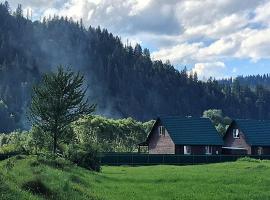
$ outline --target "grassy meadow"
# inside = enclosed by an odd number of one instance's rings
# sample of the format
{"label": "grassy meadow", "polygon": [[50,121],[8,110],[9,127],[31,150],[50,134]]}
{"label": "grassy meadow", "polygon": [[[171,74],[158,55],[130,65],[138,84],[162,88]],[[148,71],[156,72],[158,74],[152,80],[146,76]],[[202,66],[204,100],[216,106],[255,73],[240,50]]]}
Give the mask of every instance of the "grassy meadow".
{"label": "grassy meadow", "polygon": [[185,199],[196,199],[200,200],[217,199],[256,199],[260,200],[265,199],[270,199],[270,161],[265,161],[247,160],[228,163],[187,166],[153,166],[131,167],[126,166],[114,167],[104,166],[101,173],[92,172],[68,163],[62,163],[55,165],[38,160],[36,157],[25,157],[19,156],[0,162],[0,199],[87,199],[118,200],[131,199],[146,200],[153,199],[157,200],[164,199],[168,200]]}

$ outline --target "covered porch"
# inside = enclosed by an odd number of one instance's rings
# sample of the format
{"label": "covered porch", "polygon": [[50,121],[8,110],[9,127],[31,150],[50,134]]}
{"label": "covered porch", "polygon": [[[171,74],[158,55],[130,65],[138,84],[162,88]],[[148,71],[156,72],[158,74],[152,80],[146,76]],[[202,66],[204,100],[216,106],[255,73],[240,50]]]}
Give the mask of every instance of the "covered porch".
{"label": "covered porch", "polygon": [[222,154],[227,155],[246,155],[248,154],[248,150],[246,148],[240,147],[222,147]]}

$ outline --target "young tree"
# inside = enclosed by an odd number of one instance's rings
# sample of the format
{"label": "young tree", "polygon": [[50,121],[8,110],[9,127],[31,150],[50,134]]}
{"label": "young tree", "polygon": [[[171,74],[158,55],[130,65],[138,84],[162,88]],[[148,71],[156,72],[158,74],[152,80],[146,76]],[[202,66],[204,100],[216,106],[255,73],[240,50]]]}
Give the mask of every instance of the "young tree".
{"label": "young tree", "polygon": [[210,109],[203,112],[203,117],[209,118],[212,122],[216,128],[218,132],[222,135],[224,135],[229,125],[231,124],[232,120],[228,117],[227,116],[225,117],[222,111],[223,110],[214,109]]}
{"label": "young tree", "polygon": [[83,87],[84,77],[79,73],[75,73],[69,70],[64,70],[63,66],[59,66],[57,72],[44,75],[41,83],[33,88],[33,94],[32,101],[30,109],[30,116],[34,126],[41,128],[43,131],[43,133],[47,133],[50,137],[50,141],[52,144],[53,152],[55,155],[60,142],[70,142],[71,139],[69,134],[69,130],[70,124],[78,119],[83,115],[92,113],[95,109],[95,105],[88,105],[88,101],[85,97],[86,90]]}

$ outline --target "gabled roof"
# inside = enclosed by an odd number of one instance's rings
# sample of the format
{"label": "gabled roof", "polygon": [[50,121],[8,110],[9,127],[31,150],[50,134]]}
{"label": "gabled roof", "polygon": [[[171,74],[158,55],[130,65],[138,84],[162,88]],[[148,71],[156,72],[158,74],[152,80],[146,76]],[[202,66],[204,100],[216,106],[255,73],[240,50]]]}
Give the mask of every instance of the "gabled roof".
{"label": "gabled roof", "polygon": [[[162,124],[167,130],[174,143],[180,145],[223,145],[223,141],[222,138],[217,131],[210,120],[210,119],[206,118],[202,118],[184,117],[172,116],[174,117],[159,117],[156,122],[153,128],[154,129],[159,120]],[[149,137],[147,137],[147,142],[149,141]]]}
{"label": "gabled roof", "polygon": [[237,119],[239,120],[234,120],[234,121],[239,127],[244,134],[246,138],[248,144],[255,146],[270,146],[270,121],[266,120],[265,121],[257,120],[253,120]]}

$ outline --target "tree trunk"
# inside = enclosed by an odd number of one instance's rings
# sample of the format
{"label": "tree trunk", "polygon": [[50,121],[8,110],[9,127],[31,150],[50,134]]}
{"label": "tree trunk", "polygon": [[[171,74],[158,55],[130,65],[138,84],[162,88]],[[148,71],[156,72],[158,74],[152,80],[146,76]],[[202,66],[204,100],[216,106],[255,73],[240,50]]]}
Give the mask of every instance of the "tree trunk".
{"label": "tree trunk", "polygon": [[53,154],[55,155],[56,154],[57,144],[57,135],[56,131],[54,131],[53,144]]}

